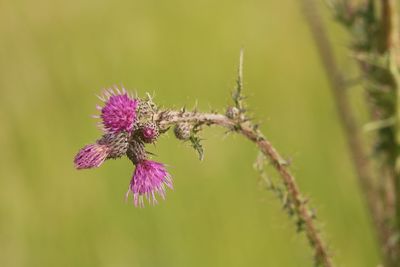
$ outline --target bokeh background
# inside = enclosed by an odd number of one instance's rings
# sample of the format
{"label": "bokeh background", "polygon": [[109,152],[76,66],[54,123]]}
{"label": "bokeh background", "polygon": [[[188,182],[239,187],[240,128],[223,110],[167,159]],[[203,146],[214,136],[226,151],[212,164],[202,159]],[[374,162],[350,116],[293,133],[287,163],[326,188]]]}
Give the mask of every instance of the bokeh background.
{"label": "bokeh background", "polygon": [[[174,178],[175,190],[168,192],[167,199],[157,206],[138,209],[122,201],[134,168],[127,159],[106,162],[100,169],[77,171],[73,168],[73,156],[82,146],[93,141],[100,135],[90,115],[96,113],[95,105],[99,103],[95,96],[102,88],[118,84],[142,94],[148,91],[155,94],[157,104],[168,107],[193,106],[197,100],[201,110],[217,109],[222,112],[230,102],[230,93],[234,86],[240,46],[245,48],[245,92],[254,117],[262,123],[262,130],[282,153],[293,161],[292,168],[303,191],[311,197],[313,206],[317,209],[322,229],[340,266],[377,266],[379,258],[373,235],[353,171],[325,76],[297,1],[290,0],[274,1],[249,0],[233,1],[188,1],[180,0],[162,1],[100,0],[96,1],[26,0],[2,0],[0,6],[0,266],[136,266],[140,267],[223,266],[312,266],[312,255],[304,236],[296,234],[294,224],[286,215],[272,193],[259,186],[257,174],[252,166],[257,154],[255,147],[239,136],[224,136],[222,129],[209,129],[204,132],[205,160],[201,163],[189,145],[180,143],[170,134],[161,138],[156,147],[157,160],[167,163]],[[326,7],[320,5],[341,62],[346,66],[346,36],[332,23]]]}

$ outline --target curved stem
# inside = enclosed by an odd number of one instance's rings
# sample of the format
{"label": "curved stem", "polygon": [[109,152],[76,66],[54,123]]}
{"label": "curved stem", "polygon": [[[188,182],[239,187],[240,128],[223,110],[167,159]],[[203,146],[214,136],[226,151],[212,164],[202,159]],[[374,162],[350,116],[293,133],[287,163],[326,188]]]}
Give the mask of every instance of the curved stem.
{"label": "curved stem", "polygon": [[311,247],[313,248],[316,262],[326,267],[332,267],[333,263],[330,256],[326,245],[323,241],[314,221],[313,213],[309,207],[307,201],[301,194],[294,177],[290,172],[286,163],[271,143],[257,130],[251,122],[245,122],[231,119],[222,114],[175,111],[165,110],[158,113],[154,118],[160,127],[168,128],[166,127],[182,122],[188,122],[200,125],[219,125],[242,135],[257,145],[260,150],[270,161],[279,174],[283,182],[294,205],[294,210],[299,220],[304,224],[305,232]]}

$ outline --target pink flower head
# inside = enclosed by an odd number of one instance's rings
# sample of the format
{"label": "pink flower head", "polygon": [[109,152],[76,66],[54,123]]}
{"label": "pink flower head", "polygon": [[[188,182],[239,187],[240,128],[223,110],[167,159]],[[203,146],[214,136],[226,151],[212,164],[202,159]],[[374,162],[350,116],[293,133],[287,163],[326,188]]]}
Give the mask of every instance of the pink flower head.
{"label": "pink flower head", "polygon": [[107,145],[95,143],[96,144],[92,144],[88,145],[81,149],[75,157],[74,162],[76,170],[77,169],[87,169],[91,168],[98,167],[106,160],[109,154],[110,150],[110,149]]}
{"label": "pink flower head", "polygon": [[164,164],[148,160],[143,160],[137,164],[128,190],[127,195],[131,192],[133,193],[135,206],[144,207],[143,195],[153,205],[157,203],[155,193],[158,193],[164,200],[166,195],[165,185],[173,190],[172,180],[169,174],[166,170]]}
{"label": "pink flower head", "polygon": [[136,120],[136,110],[138,106],[139,100],[132,98],[123,88],[122,92],[117,88],[115,93],[112,89],[109,89],[104,92],[104,96],[99,98],[105,102],[105,106],[102,108],[98,108],[102,111],[100,117],[101,117],[104,128],[107,132],[114,133],[118,133],[122,131],[130,132],[132,129]]}

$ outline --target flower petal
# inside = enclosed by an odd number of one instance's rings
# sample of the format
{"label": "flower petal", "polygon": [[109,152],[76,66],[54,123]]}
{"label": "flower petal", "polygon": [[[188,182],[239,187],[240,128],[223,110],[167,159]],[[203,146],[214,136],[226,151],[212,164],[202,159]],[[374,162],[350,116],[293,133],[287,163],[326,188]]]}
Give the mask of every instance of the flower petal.
{"label": "flower petal", "polygon": [[144,160],[136,165],[136,168],[134,172],[133,177],[130,183],[128,194],[131,192],[133,193],[134,202],[135,206],[144,207],[144,196],[152,205],[157,204],[156,193],[164,199],[166,193],[165,186],[173,189],[172,179],[170,175],[165,168],[164,164],[153,161],[148,160]]}
{"label": "flower petal", "polygon": [[102,99],[106,99],[105,106],[101,110],[101,117],[104,128],[107,132],[116,133],[123,131],[130,132],[132,129],[137,117],[136,111],[138,106],[139,101],[136,99],[130,97],[128,93],[124,90],[115,92],[111,89],[104,92]]}
{"label": "flower petal", "polygon": [[96,144],[92,144],[88,145],[81,149],[75,157],[74,162],[76,170],[77,169],[86,169],[90,168],[99,167],[105,160],[108,156],[110,149],[107,145],[95,143]]}

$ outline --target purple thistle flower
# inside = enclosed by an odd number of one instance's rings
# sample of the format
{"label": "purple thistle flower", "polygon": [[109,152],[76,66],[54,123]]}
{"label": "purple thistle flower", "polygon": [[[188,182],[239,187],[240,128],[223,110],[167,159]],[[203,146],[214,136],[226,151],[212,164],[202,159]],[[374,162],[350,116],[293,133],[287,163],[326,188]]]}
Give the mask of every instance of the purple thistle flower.
{"label": "purple thistle flower", "polygon": [[76,170],[77,169],[87,169],[91,168],[98,167],[106,160],[109,154],[110,150],[109,146],[102,144],[94,143],[96,144],[91,144],[87,145],[81,149],[75,157],[74,162]]}
{"label": "purple thistle flower", "polygon": [[137,114],[136,112],[139,102],[138,100],[133,98],[122,88],[122,92],[117,88],[115,93],[112,89],[107,89],[104,93],[102,97],[98,97],[105,102],[105,106],[103,108],[99,107],[97,108],[101,110],[101,115],[102,123],[106,131],[112,133],[118,133],[123,131],[130,132],[132,129],[136,120]]}
{"label": "purple thistle flower", "polygon": [[130,192],[134,193],[133,194],[135,207],[136,206],[144,207],[144,197],[153,205],[157,203],[155,193],[158,193],[164,200],[166,192],[165,185],[173,190],[172,180],[169,174],[166,170],[164,164],[153,161],[147,160],[143,160],[137,164],[126,196],[127,198]]}
{"label": "purple thistle flower", "polygon": [[116,159],[126,155],[136,167],[127,192],[126,197],[132,194],[135,206],[144,207],[144,197],[153,205],[157,203],[156,194],[160,195],[164,200],[166,193],[166,187],[173,188],[171,176],[167,171],[164,164],[149,160],[147,160],[147,153],[145,149],[145,143],[154,143],[160,135],[159,126],[152,120],[157,109],[149,96],[148,99],[136,99],[125,91],[125,89],[106,89],[99,98],[105,103],[103,107],[97,105],[100,115],[94,117],[101,119],[100,125],[104,133],[101,138],[94,143],[86,146],[79,151],[74,160],[75,168],[80,169],[85,169],[99,167],[106,159]]}

